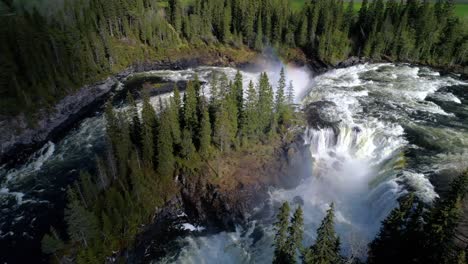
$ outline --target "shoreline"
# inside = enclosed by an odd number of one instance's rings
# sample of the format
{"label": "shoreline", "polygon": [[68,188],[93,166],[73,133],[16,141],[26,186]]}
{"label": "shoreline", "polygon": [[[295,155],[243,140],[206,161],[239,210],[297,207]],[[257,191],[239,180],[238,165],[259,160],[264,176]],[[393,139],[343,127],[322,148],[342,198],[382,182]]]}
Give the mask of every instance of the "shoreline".
{"label": "shoreline", "polygon": [[[69,130],[74,128],[80,121],[87,117],[93,116],[96,111],[102,109],[102,104],[114,94],[120,94],[121,90],[116,93],[116,87],[122,84],[132,74],[149,71],[162,70],[179,70],[202,66],[234,67],[247,68],[272,59],[278,59],[273,50],[266,50],[262,53],[254,52],[254,57],[249,57],[238,60],[233,56],[229,57],[219,52],[208,51],[209,57],[204,54],[199,54],[193,57],[186,57],[182,56],[172,61],[163,59],[150,62],[148,61],[134,64],[102,81],[81,87],[76,92],[61,99],[55,106],[53,111],[42,109],[38,111],[39,119],[34,128],[29,124],[25,116],[21,114],[14,117],[0,117],[0,164],[5,164],[9,168],[26,162],[31,155],[42,147],[47,142],[60,140]],[[315,58],[306,58],[300,56],[287,59],[289,63],[308,66],[317,75],[333,69],[344,68],[365,63],[406,63],[420,67],[429,67],[445,74],[458,74],[463,79],[468,79],[468,67],[442,67],[410,62],[395,62],[387,59],[377,60],[362,57],[352,56],[334,65],[327,63]]]}

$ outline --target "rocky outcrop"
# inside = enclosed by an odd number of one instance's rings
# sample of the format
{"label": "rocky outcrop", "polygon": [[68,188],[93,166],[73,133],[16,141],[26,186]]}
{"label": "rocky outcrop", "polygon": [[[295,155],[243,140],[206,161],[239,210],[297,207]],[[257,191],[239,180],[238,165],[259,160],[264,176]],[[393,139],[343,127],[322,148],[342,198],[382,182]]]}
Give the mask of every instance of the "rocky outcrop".
{"label": "rocky outcrop", "polygon": [[[83,118],[96,110],[96,106],[102,105],[103,100],[107,100],[109,94],[119,83],[124,81],[129,75],[140,72],[155,70],[179,70],[202,65],[219,66],[236,66],[245,64],[245,61],[236,61],[230,57],[215,53],[208,53],[201,56],[197,56],[182,58],[172,61],[165,60],[150,62],[141,62],[133,65],[109,78],[104,81],[82,87],[72,94],[65,97],[57,103],[53,109],[42,109],[35,117],[36,121],[32,125],[24,115],[20,115],[12,117],[0,116],[0,164],[9,163],[20,163],[27,159],[32,153],[38,149],[49,140],[54,140]],[[156,93],[166,92],[172,89],[172,84],[164,89],[159,89]]]}
{"label": "rocky outcrop", "polygon": [[33,125],[28,124],[26,117],[22,115],[12,118],[7,116],[0,120],[0,165],[9,160],[20,160],[38,148],[55,134],[59,133],[64,128],[74,123],[88,113],[88,110],[95,104],[100,104],[109,92],[118,84],[118,79],[111,77],[102,82],[86,86],[71,95],[66,96],[55,106],[53,110],[42,110],[37,116],[37,122]]}
{"label": "rocky outcrop", "polygon": [[[157,215],[155,220],[137,239],[135,247],[125,253],[126,260],[130,263],[145,263],[163,256],[178,246],[174,244],[175,239],[190,233],[177,227],[183,222],[188,222],[194,226],[202,226],[206,229],[198,234],[212,233],[222,231],[233,231],[236,225],[242,225],[251,220],[269,217],[273,214],[269,200],[269,191],[272,187],[285,188],[292,188],[298,186],[302,179],[311,175],[311,160],[310,153],[304,143],[301,136],[297,136],[295,140],[279,147],[274,151],[273,156],[260,166],[246,167],[239,168],[231,174],[235,182],[232,187],[227,187],[218,181],[209,180],[209,175],[203,174],[195,178],[180,179],[181,189],[179,195],[169,202]],[[249,175],[247,173],[256,176],[255,180],[250,179]]]}
{"label": "rocky outcrop", "polygon": [[342,121],[337,105],[333,102],[329,101],[319,101],[308,104],[305,108],[305,113],[307,122],[310,127],[318,129],[329,127],[334,128]]}

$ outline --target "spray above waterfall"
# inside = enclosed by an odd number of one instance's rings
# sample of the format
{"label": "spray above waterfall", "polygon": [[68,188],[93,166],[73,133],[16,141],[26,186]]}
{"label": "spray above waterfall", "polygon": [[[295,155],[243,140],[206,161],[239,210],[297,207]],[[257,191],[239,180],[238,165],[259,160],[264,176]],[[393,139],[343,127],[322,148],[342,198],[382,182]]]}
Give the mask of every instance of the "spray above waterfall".
{"label": "spray above waterfall", "polygon": [[[303,206],[305,237],[303,245],[313,244],[315,233],[331,202],[336,204],[336,229],[341,239],[343,255],[366,259],[367,245],[378,232],[382,221],[397,204],[397,198],[412,190],[423,202],[430,203],[438,196],[428,177],[441,170],[461,168],[468,144],[461,138],[468,138],[468,128],[458,125],[466,112],[467,96],[464,92],[468,84],[449,76],[442,76],[427,68],[420,68],[407,65],[381,64],[365,64],[342,69],[337,69],[318,76],[309,82],[306,71],[301,72],[295,77],[295,69],[286,72],[287,78],[307,80],[296,84],[297,100],[302,102],[305,114],[310,124],[303,136],[312,157],[312,174],[293,190],[275,189],[271,191],[271,202],[277,205],[287,200],[295,206],[299,203]],[[260,241],[253,242],[248,227],[245,232],[222,233],[199,237],[182,238],[186,243],[182,254],[164,259],[164,263],[179,263],[194,261],[210,263],[220,262],[233,263],[238,260],[244,263],[271,263],[274,232],[270,225],[254,222],[255,227],[264,231]],[[438,155],[425,151],[425,147],[440,150]],[[204,254],[210,248],[218,252],[215,256]],[[424,139],[432,136],[439,138],[438,143]],[[453,114],[452,109],[459,111],[461,115]],[[452,153],[443,152],[449,148]]]}

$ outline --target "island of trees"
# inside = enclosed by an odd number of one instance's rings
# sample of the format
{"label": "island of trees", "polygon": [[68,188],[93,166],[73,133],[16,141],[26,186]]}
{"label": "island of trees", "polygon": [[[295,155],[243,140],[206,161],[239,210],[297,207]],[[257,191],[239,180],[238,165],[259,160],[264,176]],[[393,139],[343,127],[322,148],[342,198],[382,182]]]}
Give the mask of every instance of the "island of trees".
{"label": "island of trees", "polygon": [[342,0],[309,0],[299,11],[292,11],[289,0],[194,0],[189,3],[178,0],[159,1],[155,0],[91,0],[87,1],[64,0],[63,5],[46,14],[37,11],[18,7],[13,0],[1,0],[0,5],[0,58],[0,115],[11,115],[25,113],[31,115],[38,109],[52,106],[56,101],[80,86],[100,80],[137,62],[157,60],[164,53],[170,59],[183,50],[191,51],[208,47],[230,46],[235,48],[244,47],[260,51],[266,46],[272,46],[285,55],[291,50],[300,50],[310,58],[334,64],[352,55],[395,61],[406,61],[439,66],[468,65],[468,41],[467,26],[454,15],[454,0],[425,1],[415,0],[400,1],[392,0],[362,1],[362,6],[357,14],[353,9],[353,1],[346,3]]}
{"label": "island of trees", "polygon": [[66,255],[72,256],[77,263],[102,263],[113,254],[132,245],[137,234],[142,231],[143,225],[150,224],[158,209],[176,195],[179,182],[188,181],[207,170],[211,170],[210,160],[221,154],[263,144],[268,144],[287,133],[287,128],[295,123],[294,97],[292,84],[287,85],[284,71],[282,69],[275,94],[267,74],[262,73],[257,84],[250,82],[244,93],[242,74],[237,73],[234,80],[229,80],[225,73],[218,76],[215,72],[210,83],[209,99],[197,77],[188,83],[183,97],[176,86],[173,95],[167,102],[160,99],[157,110],[151,104],[149,95],[144,90],[141,114],[131,93],[127,95],[128,107],[118,112],[108,103],[105,110],[109,145],[106,155],[97,158],[97,172],[94,176],[86,172],[82,172],[79,180],[67,189],[68,203],[65,212],[68,239],[65,243],[57,230],[52,229],[42,240],[43,251],[59,259]]}

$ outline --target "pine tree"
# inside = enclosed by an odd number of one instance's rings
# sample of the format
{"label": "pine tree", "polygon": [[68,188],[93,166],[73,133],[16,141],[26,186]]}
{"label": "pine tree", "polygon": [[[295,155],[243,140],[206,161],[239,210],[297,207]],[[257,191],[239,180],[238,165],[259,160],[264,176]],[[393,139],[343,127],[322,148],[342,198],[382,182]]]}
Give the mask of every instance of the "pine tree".
{"label": "pine tree", "polygon": [[257,28],[255,40],[254,45],[254,49],[258,51],[261,51],[263,48],[263,40],[262,23],[262,19],[260,15],[257,19]]}
{"label": "pine tree", "polygon": [[286,94],[287,99],[287,103],[290,105],[294,104],[294,100],[295,96],[294,91],[293,83],[294,82],[290,81],[287,91],[287,96]]}
{"label": "pine tree", "polygon": [[202,157],[205,158],[209,157],[211,150],[211,125],[210,118],[208,110],[208,108],[205,102],[202,107],[202,114],[200,122],[200,140],[199,138],[200,143],[199,152]]}
{"label": "pine tree", "polygon": [[288,263],[296,263],[297,255],[298,251],[302,250],[302,242],[304,230],[303,221],[303,212],[301,207],[299,206],[296,210],[292,218],[291,223],[288,229],[288,236],[286,244],[286,248]]}
{"label": "pine tree", "polygon": [[222,39],[224,43],[228,43],[231,37],[231,23],[232,17],[231,10],[231,6],[228,0],[226,5],[224,8],[223,25]]}
{"label": "pine tree", "polygon": [[136,103],[130,91],[128,91],[127,94],[127,99],[128,109],[127,114],[131,120],[131,128],[130,133],[132,142],[139,148],[143,147],[142,146],[142,131],[141,122],[139,117]]}
{"label": "pine tree", "polygon": [[171,133],[172,129],[170,114],[170,109],[165,108],[161,114],[161,118],[160,127],[158,135],[158,165],[157,170],[160,175],[164,178],[172,178],[174,170],[174,164],[175,162],[173,144],[173,137]]}
{"label": "pine tree", "polygon": [[51,226],[49,234],[44,235],[42,239],[41,244],[42,252],[46,254],[54,254],[55,257],[58,263],[59,262],[60,264],[60,259],[58,258],[57,251],[61,251],[64,247],[64,243],[60,238],[56,230],[52,227]]}
{"label": "pine tree", "polygon": [[108,101],[105,106],[106,127],[106,132],[108,136],[113,147],[114,147],[118,144],[119,138],[119,123],[116,115],[113,108],[112,103]]}
{"label": "pine tree", "polygon": [[304,263],[309,264],[321,263],[322,264],[333,264],[340,263],[341,257],[339,254],[340,248],[340,244],[338,236],[336,234],[334,227],[334,204],[332,203],[326,215],[317,231],[317,236],[315,244],[310,247],[306,253],[304,257]]}
{"label": "pine tree", "polygon": [[273,96],[273,91],[268,79],[267,73],[262,73],[259,80],[258,89],[259,90],[258,97],[258,106],[259,122],[259,126],[262,132],[267,134],[270,130],[271,126],[274,116],[273,107],[274,109]]}
{"label": "pine tree", "polygon": [[67,207],[65,210],[65,219],[67,223],[67,230],[71,240],[75,242],[80,242],[84,247],[88,247],[93,240],[97,238],[98,232],[98,224],[96,219],[94,215],[90,212],[81,204],[80,199],[77,194],[72,188],[68,188],[67,195],[68,202]]}
{"label": "pine tree", "polygon": [[155,140],[158,138],[155,138],[155,132],[157,128],[157,120],[156,113],[153,107],[150,102],[149,94],[145,92],[143,95],[142,120],[142,138],[143,148],[142,152],[143,156],[143,159],[146,164],[154,164],[155,153],[154,152]]}
{"label": "pine tree", "polygon": [[192,171],[198,167],[199,163],[199,157],[196,151],[196,149],[193,143],[190,131],[186,130],[185,128],[182,132],[182,136],[181,149],[180,156],[182,159],[182,164],[183,168],[187,171]]}
{"label": "pine tree", "polygon": [[234,94],[236,101],[238,116],[238,121],[240,124],[240,122],[242,115],[244,101],[243,78],[241,72],[238,70],[235,77],[234,82],[234,84],[232,90]]}
{"label": "pine tree", "polygon": [[169,122],[171,126],[171,131],[172,139],[175,145],[180,144],[181,138],[181,132],[179,114],[179,110],[178,105],[175,99],[174,95],[170,100],[168,108],[169,116],[170,121]]}
{"label": "pine tree", "polygon": [[427,237],[425,240],[427,243],[425,256],[429,259],[435,260],[439,263],[452,263],[455,261],[449,253],[452,252],[454,246],[453,241],[455,234],[462,212],[462,201],[466,196],[468,185],[468,171],[454,179],[450,185],[450,190],[445,198],[437,200],[426,218],[426,223],[424,231]]}
{"label": "pine tree", "polygon": [[288,240],[287,242],[288,235],[288,231],[290,212],[290,207],[288,202],[284,202],[280,208],[280,210],[277,216],[277,220],[274,225],[276,232],[274,243],[274,258],[273,263],[288,263],[288,251],[287,253],[288,245]]}
{"label": "pine tree", "polygon": [[369,254],[368,263],[394,263],[403,261],[406,257],[403,252],[401,255],[399,251],[404,252],[412,251],[410,247],[414,247],[414,245],[409,245],[406,243],[407,235],[406,223],[412,218],[415,200],[414,194],[409,194],[401,199],[399,203],[399,207],[394,209],[384,221],[383,221],[381,229],[377,237],[371,243],[369,246]]}
{"label": "pine tree", "polygon": [[278,84],[275,101],[275,112],[277,120],[281,123],[282,121],[285,110],[286,104],[285,92],[286,86],[286,79],[285,75],[284,68],[281,68],[280,75],[280,80],[279,78]]}
{"label": "pine tree", "polygon": [[181,32],[182,24],[182,7],[180,1],[181,0],[169,0],[170,19],[172,24],[177,32]]}
{"label": "pine tree", "polygon": [[186,91],[184,95],[184,102],[183,113],[184,129],[188,129],[190,133],[194,134],[198,126],[197,113],[197,97],[195,89],[194,84],[193,82],[189,81],[187,85],[187,87]]}
{"label": "pine tree", "polygon": [[244,112],[242,120],[242,134],[245,140],[249,141],[257,136],[258,132],[258,114],[257,110],[258,98],[258,94],[252,81],[250,81],[247,92],[247,96],[246,98]]}

